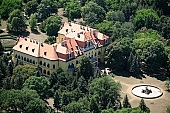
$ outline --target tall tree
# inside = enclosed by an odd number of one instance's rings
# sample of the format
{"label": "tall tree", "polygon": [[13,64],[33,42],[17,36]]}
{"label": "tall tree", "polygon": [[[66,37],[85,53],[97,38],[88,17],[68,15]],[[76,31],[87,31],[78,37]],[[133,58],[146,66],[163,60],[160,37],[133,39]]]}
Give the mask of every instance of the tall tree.
{"label": "tall tree", "polygon": [[92,81],[90,85],[89,91],[90,95],[94,96],[95,97],[97,102],[101,107],[101,109],[106,109],[106,108],[109,103],[113,105],[111,106],[119,107],[117,106],[120,101],[120,93],[119,93],[121,88],[120,84],[115,82],[116,81],[114,81],[107,77],[103,77],[101,78],[97,78]]}
{"label": "tall tree", "polygon": [[26,30],[26,26],[25,19],[22,12],[19,10],[18,9],[14,10],[13,12],[11,12],[9,17],[7,21],[7,30],[10,31],[19,32],[20,31],[21,32]]}
{"label": "tall tree", "polygon": [[115,69],[118,70],[126,69],[128,57],[130,56],[130,52],[131,53],[133,48],[132,43],[132,39],[128,38],[121,38],[123,39],[119,39],[114,42],[111,44],[106,48],[105,63],[110,69],[115,70]]}
{"label": "tall tree", "polygon": [[56,12],[57,10],[57,5],[56,1],[52,0],[42,0],[40,4],[38,5],[37,9],[37,13],[36,14],[38,18],[38,21],[42,21],[49,17],[51,14]]}
{"label": "tall tree", "polygon": [[[105,10],[103,9],[104,8],[95,3],[91,1],[89,2],[83,7],[82,12],[82,17],[85,22],[87,23],[85,24],[91,25],[89,24],[93,25],[101,22],[105,19]],[[92,18],[95,20],[90,19]]]}
{"label": "tall tree", "polygon": [[131,103],[130,105],[129,100],[126,94],[123,101],[123,107],[126,108],[131,108]]}
{"label": "tall tree", "polygon": [[32,0],[28,2],[27,3],[25,7],[25,12],[29,17],[32,13],[33,14],[37,11],[37,7],[38,5],[37,0]]}
{"label": "tall tree", "polygon": [[91,76],[92,78],[94,74],[94,70],[93,65],[88,57],[84,56],[83,56],[80,61],[78,69],[80,73],[79,72],[80,76],[83,76],[84,77],[86,81],[91,78],[89,77]]}
{"label": "tall tree", "polygon": [[48,96],[50,82],[49,82],[48,78],[47,78],[43,76],[40,77],[32,76],[28,78],[24,83],[24,88],[33,89],[31,90],[36,90],[39,95],[41,99],[46,99]]}
{"label": "tall tree", "polygon": [[57,36],[57,32],[59,31],[61,24],[62,24],[61,19],[58,15],[54,16],[49,16],[51,17],[47,18],[46,23],[45,30],[47,34],[47,35],[52,36]]}
{"label": "tall tree", "polygon": [[36,15],[32,14],[31,15],[29,19],[29,23],[31,30],[32,30],[36,29],[37,23]]}
{"label": "tall tree", "polygon": [[93,113],[99,113],[100,111],[98,106],[96,102],[93,98],[91,98],[90,105],[90,111]]}
{"label": "tall tree", "polygon": [[150,110],[146,105],[143,98],[142,98],[139,105],[140,110],[147,113],[150,113]]}
{"label": "tall tree", "polygon": [[56,109],[57,107],[57,111],[58,113],[58,109],[60,108],[60,98],[58,92],[56,90],[54,97],[54,104],[53,105]]}
{"label": "tall tree", "polygon": [[1,0],[2,2],[2,4],[0,6],[0,14],[2,17],[2,19],[6,19],[4,20],[8,19],[10,13],[16,9],[22,9],[22,0],[11,0],[13,1],[9,0]]}
{"label": "tall tree", "polygon": [[81,16],[81,7],[77,0],[70,0],[70,2],[68,2],[64,10],[65,10],[67,16],[69,20],[74,20],[74,18],[80,18]]}
{"label": "tall tree", "polygon": [[136,29],[137,30],[142,28],[143,27],[147,27],[149,29],[150,28],[155,29],[156,28],[156,24],[160,23],[159,22],[159,17],[157,13],[152,9],[140,9],[142,10],[138,10],[136,13],[136,14],[134,18],[134,22]]}

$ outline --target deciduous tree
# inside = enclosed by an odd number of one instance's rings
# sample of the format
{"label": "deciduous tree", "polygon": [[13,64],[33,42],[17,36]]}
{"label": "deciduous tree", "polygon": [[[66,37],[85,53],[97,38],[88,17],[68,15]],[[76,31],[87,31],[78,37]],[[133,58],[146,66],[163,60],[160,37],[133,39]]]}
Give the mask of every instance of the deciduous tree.
{"label": "deciduous tree", "polygon": [[29,20],[29,24],[31,29],[32,30],[36,29],[37,23],[36,15],[32,14],[31,15]]}
{"label": "deciduous tree", "polygon": [[32,0],[28,2],[27,3],[25,7],[25,12],[29,17],[32,13],[33,14],[37,11],[37,7],[38,5],[37,0]]}

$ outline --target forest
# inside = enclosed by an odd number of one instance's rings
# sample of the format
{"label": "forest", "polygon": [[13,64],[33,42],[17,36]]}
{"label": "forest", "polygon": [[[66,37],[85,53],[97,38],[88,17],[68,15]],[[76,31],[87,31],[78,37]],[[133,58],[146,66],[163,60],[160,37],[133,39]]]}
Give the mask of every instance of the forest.
{"label": "forest", "polygon": [[[78,19],[82,19],[79,24],[92,27],[109,36],[112,41],[105,51],[105,62],[103,65],[111,69],[112,72],[125,70],[137,78],[142,78],[143,73],[161,75],[167,77],[165,85],[169,91],[170,89],[170,10],[170,0],[0,0],[0,19],[6,22],[7,26],[6,28],[9,33],[13,34],[26,32],[27,27],[30,27],[32,31],[36,31],[38,29],[49,37],[44,42],[51,44],[55,42],[54,35],[56,37],[62,23],[62,18],[57,13],[59,8],[64,8],[64,16],[67,17],[69,22],[74,22]],[[52,113],[56,112],[73,113],[150,113],[150,109],[146,105],[143,98],[139,103],[138,107],[132,108],[127,95],[122,99],[120,94],[121,88],[121,84],[111,79],[107,76],[101,73],[100,69],[94,70],[93,65],[88,57],[84,56],[81,60],[74,73],[69,73],[64,71],[60,68],[56,69],[50,76],[46,76],[41,73],[39,66],[35,67],[29,65],[25,65],[19,60],[14,62],[12,59],[12,50],[8,53],[4,53],[4,48],[0,40],[0,112],[13,113]],[[47,98],[53,98],[54,100],[53,108],[48,105]],[[166,113],[170,113],[170,105],[167,105]]]}

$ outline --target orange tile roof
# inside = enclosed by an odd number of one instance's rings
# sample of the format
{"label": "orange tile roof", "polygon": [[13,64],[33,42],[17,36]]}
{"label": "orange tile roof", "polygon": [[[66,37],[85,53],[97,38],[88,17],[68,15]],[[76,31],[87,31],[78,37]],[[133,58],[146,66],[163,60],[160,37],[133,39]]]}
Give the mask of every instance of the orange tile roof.
{"label": "orange tile roof", "polygon": [[13,48],[14,50],[19,51],[23,53],[28,54],[35,57],[41,57],[51,60],[57,60],[58,58],[56,51],[56,47],[52,45],[50,45],[37,41],[33,39],[27,38],[19,38],[16,45]]}

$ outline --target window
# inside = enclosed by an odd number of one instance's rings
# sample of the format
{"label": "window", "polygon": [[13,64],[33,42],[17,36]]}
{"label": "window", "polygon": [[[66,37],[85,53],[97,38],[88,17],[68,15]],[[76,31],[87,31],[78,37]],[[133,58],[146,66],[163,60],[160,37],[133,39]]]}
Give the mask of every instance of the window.
{"label": "window", "polygon": [[33,64],[35,64],[35,61],[33,59]]}
{"label": "window", "polygon": [[23,56],[21,56],[21,60],[23,60]]}
{"label": "window", "polygon": [[40,61],[39,64],[42,65],[42,61]]}
{"label": "window", "polygon": [[18,59],[20,59],[20,55],[18,55]]}
{"label": "window", "polygon": [[95,51],[95,55],[96,57],[96,53]]}
{"label": "window", "polygon": [[17,58],[17,54],[16,53],[15,58]]}
{"label": "window", "polygon": [[46,53],[48,52],[44,52],[44,55],[48,54]]}
{"label": "window", "polygon": [[108,44],[108,39],[105,39],[105,44]]}
{"label": "window", "polygon": [[46,74],[46,70],[44,68],[43,73]]}
{"label": "window", "polygon": [[47,64],[47,67],[50,68],[50,64]]}
{"label": "window", "polygon": [[44,61],[43,66],[46,66],[46,62],[45,63]]}
{"label": "window", "polygon": [[26,47],[26,50],[28,50],[28,47]]}
{"label": "window", "polygon": [[53,69],[55,69],[55,64],[53,64]]}
{"label": "window", "polygon": [[29,58],[27,58],[27,62],[29,62]]}
{"label": "window", "polygon": [[72,53],[69,53],[69,59],[73,58],[72,57]]}
{"label": "window", "polygon": [[100,53],[102,52],[98,51],[98,55],[102,54]]}
{"label": "window", "polygon": [[30,63],[32,63],[32,59],[30,59]]}
{"label": "window", "polygon": [[47,75],[50,75],[50,71],[47,71]]}
{"label": "window", "polygon": [[24,57],[24,61],[26,61],[26,57]]}

